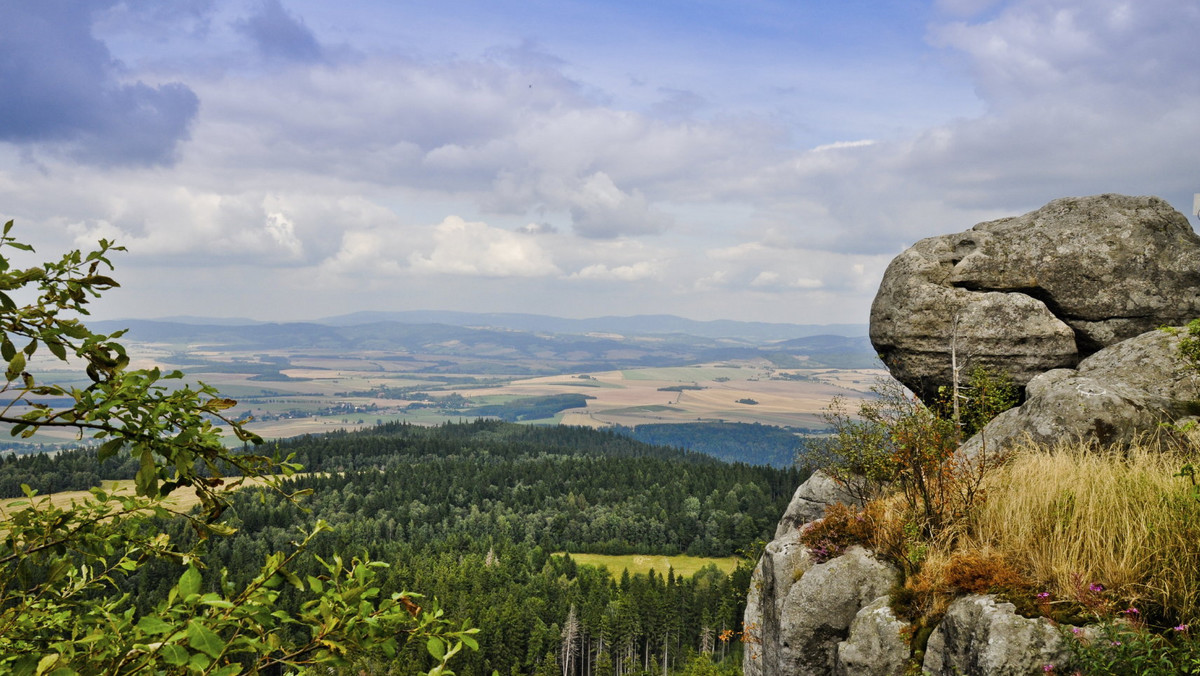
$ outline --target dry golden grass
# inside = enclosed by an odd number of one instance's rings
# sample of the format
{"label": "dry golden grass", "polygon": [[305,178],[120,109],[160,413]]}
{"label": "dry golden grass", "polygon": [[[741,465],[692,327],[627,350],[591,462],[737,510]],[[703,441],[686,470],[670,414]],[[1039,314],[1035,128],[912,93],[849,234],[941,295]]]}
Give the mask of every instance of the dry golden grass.
{"label": "dry golden grass", "polygon": [[1030,579],[1057,598],[1070,598],[1083,585],[1102,583],[1112,598],[1135,605],[1147,604],[1185,622],[1200,621],[1200,500],[1192,494],[1190,482],[1176,476],[1184,464],[1197,461],[1195,455],[1139,448],[1126,452],[1100,452],[1063,444],[1051,449],[1024,449],[986,479],[987,500],[973,515],[969,536],[958,546],[969,549],[990,549],[1021,567]]}

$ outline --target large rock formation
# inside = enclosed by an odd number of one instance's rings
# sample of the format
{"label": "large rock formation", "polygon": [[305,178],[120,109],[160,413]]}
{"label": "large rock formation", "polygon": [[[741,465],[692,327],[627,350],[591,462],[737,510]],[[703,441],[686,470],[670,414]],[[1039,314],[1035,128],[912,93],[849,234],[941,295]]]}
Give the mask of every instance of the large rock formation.
{"label": "large rock formation", "polygon": [[[1155,197],[1103,196],[1057,200],[1026,216],[980,224],[961,234],[925,239],[897,257],[888,270],[872,309],[871,339],[896,378],[928,400],[950,381],[950,348],[953,340],[960,360],[1006,371],[1027,391],[1024,405],[1000,415],[964,446],[969,455],[994,450],[1024,439],[1044,443],[1081,438],[1105,445],[1124,443],[1196,413],[1200,382],[1178,359],[1181,334],[1156,330],[1158,326],[1183,324],[1200,315],[1200,241],[1183,216]],[[817,473],[797,491],[754,575],[744,621],[752,637],[744,665],[747,676],[841,675],[888,676],[902,672],[909,650],[899,621],[891,614],[886,593],[897,572],[858,547],[824,564],[816,564],[798,540],[804,524],[823,516],[826,505],[850,500],[827,476]],[[1070,657],[1057,630],[1046,620],[1019,617],[1011,606],[986,595],[955,600],[928,641],[922,665],[926,674],[1016,675],[1040,672],[1048,663],[1060,666]]]}
{"label": "large rock formation", "polygon": [[1009,448],[1023,441],[1051,445],[1058,441],[1084,441],[1106,446],[1127,444],[1142,436],[1168,433],[1161,423],[1175,422],[1194,414],[1194,402],[1200,395],[1200,379],[1179,359],[1179,345],[1185,333],[1181,329],[1174,332],[1154,330],[1104,349],[1082,361],[1076,369],[1054,369],[1041,374],[1028,381],[1025,404],[1001,414],[964,445],[963,450],[970,457],[984,451]]}
{"label": "large rock formation", "polygon": [[1100,196],[1059,199],[1023,216],[982,223],[965,232],[924,239],[898,256],[888,268],[872,307],[870,339],[895,377],[928,401],[950,380],[950,346],[954,340],[960,360],[1008,371],[1021,387],[1041,372],[1074,365],[1102,348],[1163,325],[1184,323],[1200,314],[1200,240],[1184,216],[1157,197]]}

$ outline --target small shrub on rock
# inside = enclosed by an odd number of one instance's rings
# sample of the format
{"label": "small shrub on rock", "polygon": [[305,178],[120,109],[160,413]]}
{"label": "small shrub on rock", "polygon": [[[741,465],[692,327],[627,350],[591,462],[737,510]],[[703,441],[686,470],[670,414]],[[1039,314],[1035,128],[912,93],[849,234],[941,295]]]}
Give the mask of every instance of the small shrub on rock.
{"label": "small shrub on rock", "polygon": [[843,554],[849,546],[858,545],[872,547],[874,543],[874,535],[871,522],[863,511],[840,503],[827,507],[824,518],[805,525],[801,531],[800,540],[807,548],[816,563],[824,563]]}
{"label": "small shrub on rock", "polygon": [[1032,586],[1029,580],[1023,575],[1004,557],[994,553],[974,550],[956,552],[950,558],[942,570],[943,579],[950,590],[963,594],[997,594],[1026,593]]}

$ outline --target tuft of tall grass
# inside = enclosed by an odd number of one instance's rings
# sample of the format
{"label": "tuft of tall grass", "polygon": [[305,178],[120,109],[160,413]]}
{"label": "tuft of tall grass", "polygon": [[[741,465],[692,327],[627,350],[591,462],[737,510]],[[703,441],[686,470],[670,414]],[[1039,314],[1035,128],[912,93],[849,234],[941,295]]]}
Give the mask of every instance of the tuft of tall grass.
{"label": "tuft of tall grass", "polygon": [[1018,565],[1027,576],[1056,599],[1079,601],[1080,590],[1102,588],[1114,602],[1142,605],[1184,624],[1200,622],[1200,501],[1191,491],[1191,484],[1177,475],[1183,465],[1196,462],[1195,454],[1144,447],[1116,452],[1063,443],[1053,448],[1027,448],[1015,453],[1008,464],[991,472],[985,482],[986,500],[973,514],[967,538],[959,547],[989,549]]}

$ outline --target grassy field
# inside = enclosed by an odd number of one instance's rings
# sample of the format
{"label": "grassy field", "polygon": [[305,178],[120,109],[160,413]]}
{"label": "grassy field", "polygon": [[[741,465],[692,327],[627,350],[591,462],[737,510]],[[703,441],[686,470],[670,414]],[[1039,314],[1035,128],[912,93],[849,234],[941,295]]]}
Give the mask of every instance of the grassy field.
{"label": "grassy field", "polygon": [[631,575],[648,574],[651,569],[664,576],[669,569],[673,568],[677,576],[690,577],[707,565],[712,564],[727,574],[735,569],[738,561],[737,557],[709,558],[684,555],[670,556],[644,555],[608,555],[579,553],[570,555],[573,560],[580,564],[606,568],[614,578],[619,578],[623,570],[628,570]]}

